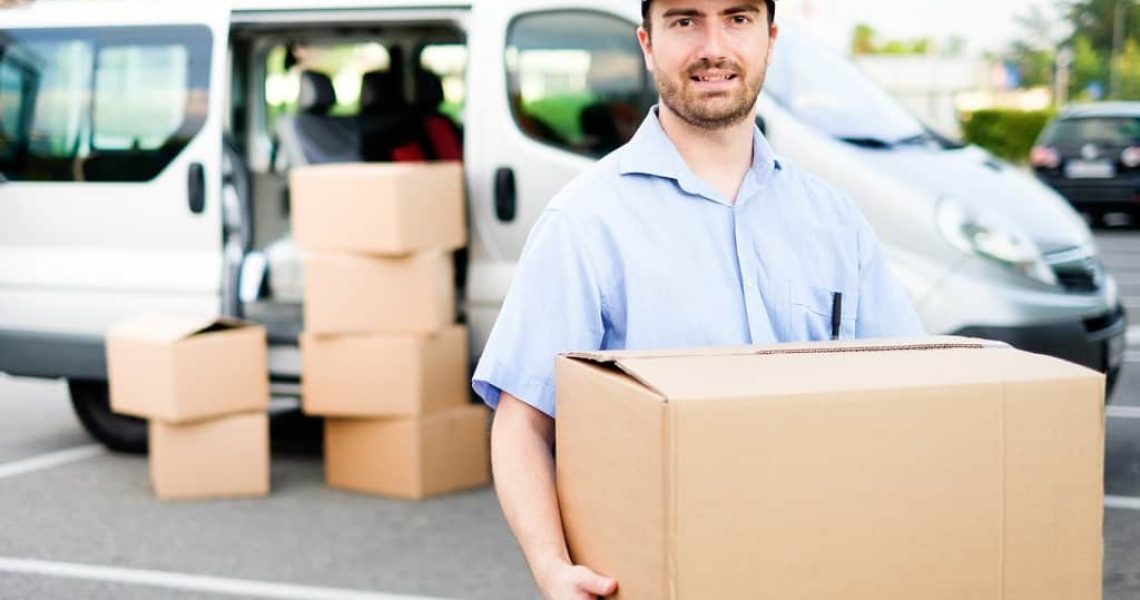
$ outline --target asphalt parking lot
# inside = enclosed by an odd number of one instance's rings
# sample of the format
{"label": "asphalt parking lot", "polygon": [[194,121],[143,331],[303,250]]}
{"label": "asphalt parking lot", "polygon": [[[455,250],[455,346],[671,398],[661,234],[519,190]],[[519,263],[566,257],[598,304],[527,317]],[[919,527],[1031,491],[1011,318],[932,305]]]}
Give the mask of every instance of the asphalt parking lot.
{"label": "asphalt parking lot", "polygon": [[[319,446],[309,431],[313,424],[288,415],[274,420],[273,494],[265,499],[162,504],[152,497],[145,458],[107,453],[89,439],[75,420],[62,383],[0,377],[0,513],[5,524],[0,539],[0,599],[170,599],[269,598],[412,600],[428,598],[505,600],[538,598],[521,555],[507,529],[492,491],[485,489],[418,504],[383,500],[324,487]],[[1140,597],[1140,327],[1130,332],[1126,370],[1108,411],[1107,436],[1105,538],[1105,600],[1131,600]],[[1107,265],[1116,276],[1131,314],[1140,315],[1140,230],[1113,229],[1098,232],[1098,243]]]}

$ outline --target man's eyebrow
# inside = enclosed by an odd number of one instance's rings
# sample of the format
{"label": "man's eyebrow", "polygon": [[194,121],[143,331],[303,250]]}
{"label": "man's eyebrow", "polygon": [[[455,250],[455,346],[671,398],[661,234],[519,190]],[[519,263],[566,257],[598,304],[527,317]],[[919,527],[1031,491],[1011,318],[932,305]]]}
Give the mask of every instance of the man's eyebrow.
{"label": "man's eyebrow", "polygon": [[755,4],[741,4],[721,11],[721,15],[728,15],[744,13],[759,13],[760,11],[759,6]]}
{"label": "man's eyebrow", "polygon": [[666,10],[663,14],[664,18],[679,16],[690,17],[699,16],[702,14],[699,10],[691,8],[674,8]]}
{"label": "man's eyebrow", "polygon": [[[666,10],[663,14],[663,18],[676,17],[697,17],[702,15],[702,11],[694,8],[674,8]],[[740,4],[720,11],[720,15],[729,15],[745,13],[759,13],[760,9],[758,4]]]}

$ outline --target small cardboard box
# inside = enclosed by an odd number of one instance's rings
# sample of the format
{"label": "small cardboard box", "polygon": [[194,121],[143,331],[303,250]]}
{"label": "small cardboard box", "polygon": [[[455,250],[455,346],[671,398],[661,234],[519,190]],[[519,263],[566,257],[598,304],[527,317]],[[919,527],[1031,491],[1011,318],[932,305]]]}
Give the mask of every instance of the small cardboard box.
{"label": "small cardboard box", "polygon": [[469,405],[413,418],[363,419],[326,419],[325,440],[326,482],[331,486],[364,493],[414,500],[486,485],[489,481],[489,443],[486,407]]}
{"label": "small cardboard box", "polygon": [[415,416],[468,404],[469,394],[468,337],[466,327],[454,325],[433,334],[384,334],[320,336],[305,332],[301,338],[302,380],[302,405],[304,412],[311,415],[353,417]]}
{"label": "small cardboard box", "polygon": [[573,560],[619,580],[618,598],[682,600],[704,599],[857,600],[903,599],[1047,600],[1098,599],[1101,594],[1104,428],[1104,376],[1058,359],[962,339],[936,338],[662,352],[575,353],[557,358],[557,485],[567,539]]}
{"label": "small cardboard box", "polygon": [[435,333],[452,324],[456,316],[454,270],[451,256],[437,251],[428,251],[403,257],[371,257],[343,254],[309,254],[305,259],[304,325],[306,330],[315,334],[381,333]]}
{"label": "small cardboard box", "polygon": [[246,413],[186,424],[170,424],[152,420],[149,425],[150,471],[153,488],[158,497],[163,500],[232,497],[263,496],[269,494],[269,427],[267,413]]}
{"label": "small cardboard box", "polygon": [[401,255],[432,248],[455,250],[466,243],[462,165],[455,162],[432,163],[335,164],[295,167],[290,172],[293,232],[298,246],[305,250],[361,253],[387,255]]}
{"label": "small cardboard box", "polygon": [[247,322],[217,317],[202,317],[168,314],[144,315],[112,327],[106,333],[106,347],[112,411],[119,413],[174,423],[185,422],[235,413],[266,410],[269,404],[267,343],[265,328]]}

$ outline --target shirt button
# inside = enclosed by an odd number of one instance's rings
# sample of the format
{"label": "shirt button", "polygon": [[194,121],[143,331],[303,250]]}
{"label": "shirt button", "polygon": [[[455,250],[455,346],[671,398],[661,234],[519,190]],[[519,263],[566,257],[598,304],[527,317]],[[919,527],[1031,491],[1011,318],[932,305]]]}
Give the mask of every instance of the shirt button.
{"label": "shirt button", "polygon": [[744,280],[745,284],[751,288],[754,284],[753,279],[747,276]]}

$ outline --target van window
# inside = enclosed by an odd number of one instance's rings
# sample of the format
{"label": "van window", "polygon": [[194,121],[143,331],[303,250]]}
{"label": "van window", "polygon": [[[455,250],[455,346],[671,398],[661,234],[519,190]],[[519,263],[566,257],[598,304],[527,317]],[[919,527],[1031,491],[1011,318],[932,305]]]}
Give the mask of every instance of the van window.
{"label": "van window", "polygon": [[520,16],[510,26],[506,58],[509,97],[516,124],[527,135],[541,142],[591,157],[600,157],[630,140],[656,97],[644,67],[641,52],[635,36],[635,24],[618,18],[590,11],[557,11]]}
{"label": "van window", "polygon": [[0,175],[10,180],[37,181],[102,181],[145,182],[157,176],[199,132],[206,119],[212,35],[206,26],[9,30],[0,44]]}
{"label": "van window", "polygon": [[463,124],[463,114],[466,98],[466,85],[467,47],[462,44],[432,44],[424,47],[420,54],[419,67],[434,74],[440,79],[444,94],[444,100],[437,110],[458,124]]}
{"label": "van window", "polygon": [[362,75],[373,70],[386,71],[390,69],[389,49],[379,42],[360,42],[304,45],[280,44],[273,47],[266,55],[266,77],[264,95],[269,120],[267,130],[275,131],[277,118],[283,115],[297,113],[300,93],[301,70],[311,70],[328,75],[333,85],[337,101],[329,112],[335,116],[353,115],[359,113]]}

